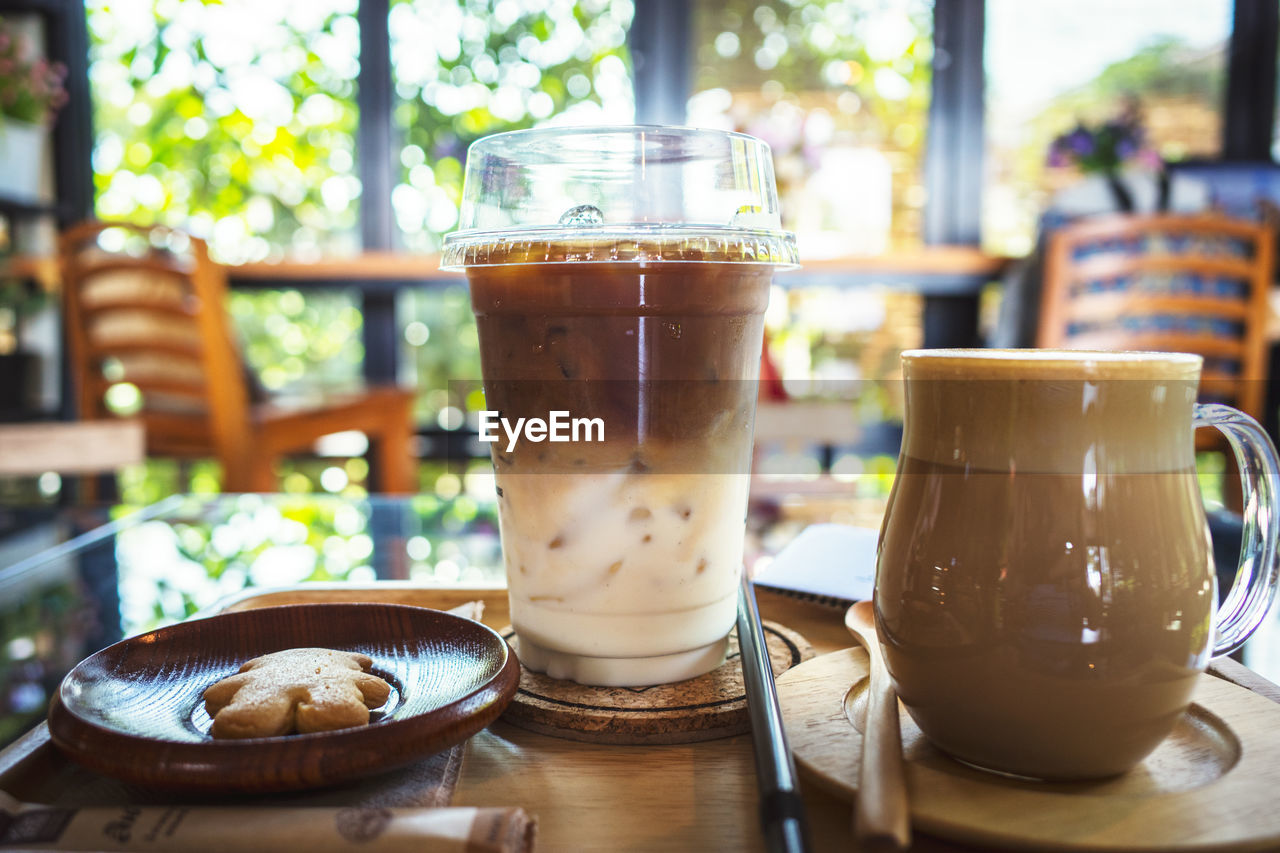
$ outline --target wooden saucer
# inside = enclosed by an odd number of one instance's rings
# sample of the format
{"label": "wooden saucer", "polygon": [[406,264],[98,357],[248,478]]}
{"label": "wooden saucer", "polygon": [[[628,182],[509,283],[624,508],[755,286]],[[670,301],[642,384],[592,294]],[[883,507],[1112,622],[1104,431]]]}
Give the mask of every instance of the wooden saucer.
{"label": "wooden saucer", "polygon": [[[730,635],[728,653],[722,666],[701,676],[677,683],[638,688],[593,687],[556,679],[522,668],[519,691],[501,719],[523,728],[561,738],[587,742],[617,744],[671,744],[703,741],[744,733],[750,729],[736,631]],[[812,648],[801,635],[776,623],[764,622],[764,630],[775,676],[813,656]],[[499,631],[519,651],[512,627]]]}
{"label": "wooden saucer", "polygon": [[[84,660],[65,678],[49,709],[50,738],[70,758],[94,771],[140,785],[184,792],[245,792],[295,790],[337,784],[403,766],[465,740],[498,717],[516,690],[519,666],[507,645],[492,629],[471,620],[427,608],[371,603],[285,605],[237,612],[177,624],[122,641]],[[373,659],[373,672],[392,684],[392,695],[367,726],[324,732],[239,740],[216,740],[207,735],[211,723],[202,698],[206,687],[236,672],[243,662],[269,652],[298,647],[320,647],[362,652]]]}
{"label": "wooden saucer", "polygon": [[[1052,783],[1025,781],[977,770],[954,761],[931,745],[903,709],[901,725],[913,824],[922,831],[988,849],[1167,851],[1275,850],[1280,844],[1280,811],[1274,807],[1274,792],[1280,773],[1280,704],[1219,678],[1203,674],[1197,686],[1194,703],[1172,734],[1140,765],[1122,776],[1094,782]],[[856,798],[862,735],[847,720],[842,705],[850,685],[867,680],[867,656],[861,648],[853,648],[817,657],[781,675],[778,692],[790,743],[805,780],[847,800]]]}

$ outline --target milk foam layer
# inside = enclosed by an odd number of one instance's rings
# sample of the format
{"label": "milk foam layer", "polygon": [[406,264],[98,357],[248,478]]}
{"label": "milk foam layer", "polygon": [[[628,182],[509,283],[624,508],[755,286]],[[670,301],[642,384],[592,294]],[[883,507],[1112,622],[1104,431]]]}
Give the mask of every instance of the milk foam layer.
{"label": "milk foam layer", "polygon": [[616,471],[578,474],[500,474],[500,519],[513,625],[519,635],[547,649],[595,657],[648,657],[688,651],[721,640],[735,622],[736,588],[741,567],[748,480],[746,475],[680,474],[644,474]]}
{"label": "milk foam layer", "polygon": [[1204,360],[1196,354],[1137,351],[1105,351],[1054,349],[953,349],[909,349],[902,353],[903,362],[921,378],[1039,378],[1086,377],[1096,379],[1155,378],[1197,378]]}
{"label": "milk foam layer", "polygon": [[[1054,473],[1147,473],[1183,471],[1194,465],[1194,444],[1185,430],[1196,398],[1201,358],[1190,354],[1108,353],[1042,350],[917,350],[903,353],[907,413],[903,452],[924,462],[994,471]],[[945,419],[947,429],[939,429],[939,418]]]}

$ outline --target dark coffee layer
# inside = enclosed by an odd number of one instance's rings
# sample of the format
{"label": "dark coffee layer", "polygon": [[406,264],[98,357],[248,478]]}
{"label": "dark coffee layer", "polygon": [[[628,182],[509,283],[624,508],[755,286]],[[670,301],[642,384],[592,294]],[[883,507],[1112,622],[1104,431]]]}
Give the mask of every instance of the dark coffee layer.
{"label": "dark coffee layer", "polygon": [[524,444],[511,453],[494,453],[499,470],[541,470],[547,463],[572,464],[579,460],[592,468],[634,466],[640,473],[659,465],[687,473],[699,454],[728,452],[735,460],[732,465],[716,464],[714,471],[746,470],[762,329],[772,270],[764,266],[709,261],[698,263],[519,263],[470,269],[468,274],[479,333],[487,406],[508,417],[545,417],[551,409],[567,410],[575,417],[600,417],[606,422],[604,444]]}

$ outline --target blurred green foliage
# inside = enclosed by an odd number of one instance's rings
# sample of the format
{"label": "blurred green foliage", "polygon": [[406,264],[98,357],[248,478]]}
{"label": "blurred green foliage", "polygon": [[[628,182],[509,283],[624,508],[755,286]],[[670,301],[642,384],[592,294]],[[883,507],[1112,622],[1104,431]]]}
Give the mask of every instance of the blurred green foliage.
{"label": "blurred green foliage", "polygon": [[121,621],[126,635],[179,621],[231,595],[253,588],[336,581],[370,583],[380,578],[477,585],[502,580],[495,500],[483,494],[491,473],[486,466],[457,479],[458,492],[446,499],[429,493],[404,501],[341,499],[326,495],[229,496],[211,500],[192,500],[168,516],[127,527],[118,534],[115,547],[121,595]]}
{"label": "blurred green foliage", "polygon": [[[457,224],[461,198],[465,150],[470,143],[488,134],[526,128],[541,123],[629,121],[633,113],[629,55],[625,43],[634,7],[625,0],[582,0],[578,2],[524,3],[483,0],[397,0],[390,11],[392,62],[397,99],[393,120],[401,135],[398,182],[391,196],[401,240],[411,250],[438,251],[442,234]],[[466,289],[460,285],[405,292],[399,300],[403,378],[421,389],[415,412],[425,424],[446,425],[452,409],[467,411],[469,397],[480,377],[478,341]]]}
{"label": "blurred green foliage", "polygon": [[[696,66],[695,91],[731,84],[735,88],[744,88],[775,79],[790,93],[818,89],[851,90],[870,100],[876,96],[875,71],[885,67],[911,79],[913,93],[928,102],[929,61],[932,57],[932,0],[884,0],[853,2],[838,0],[722,0],[695,3],[694,31],[699,37],[695,50]],[[861,65],[863,73],[838,69],[833,63]],[[738,41],[729,48],[715,41],[727,33]],[[925,87],[921,93],[916,76],[922,74]]]}
{"label": "blurred green foliage", "polygon": [[[180,226],[210,240],[213,253],[224,262],[240,262],[293,254],[304,258],[355,252],[360,181],[356,175],[356,86],[359,40],[355,0],[88,0],[95,133],[94,166],[99,216]],[[588,0],[533,3],[514,0],[397,0],[390,10],[398,161],[393,203],[402,244],[430,252],[457,222],[465,147],[480,136],[545,122],[629,120],[633,110],[626,35],[634,9],[628,0]],[[358,294],[280,291],[234,293],[230,306],[248,362],[268,392],[351,386],[359,380],[363,351]],[[451,397],[450,380],[479,378],[478,347],[465,287],[402,293],[398,312],[405,381],[422,389],[416,414],[431,423],[449,406],[464,407],[466,391]]]}
{"label": "blurred green foliage", "polygon": [[[278,256],[349,253],[358,249],[355,232],[360,183],[355,174],[359,37],[355,0],[157,0],[87,0],[96,138],[94,159],[99,215],[182,226],[211,241],[216,257],[233,262]],[[510,0],[401,0],[392,4],[389,23],[397,100],[393,118],[400,133],[398,183],[392,199],[407,245],[424,251],[438,248],[440,235],[456,225],[465,146],[485,134],[527,127],[542,121],[583,121],[629,117],[632,102],[625,40],[633,9],[627,0],[533,3]]]}
{"label": "blurred green foliage", "polygon": [[353,250],[359,182],[354,174],[356,126],[355,79],[359,66],[355,0],[278,0],[271,2],[180,0],[87,0],[95,133],[94,168],[99,216],[182,226],[210,240],[216,257],[231,262],[261,259],[290,251],[314,254]]}
{"label": "blurred green foliage", "polygon": [[397,99],[393,122],[402,135],[399,180],[391,199],[405,245],[423,251],[439,250],[441,235],[457,224],[466,147],[481,136],[548,123],[595,123],[632,120],[633,105],[626,37],[634,9],[629,0],[556,0],[552,2],[518,2],[514,0],[395,0],[390,11],[392,66]]}
{"label": "blurred green foliage", "polygon": [[[884,2],[833,0],[725,0],[694,4],[694,104],[709,105],[709,95],[723,89],[730,97],[716,105],[734,128],[766,139],[773,151],[785,226],[800,230],[812,228],[823,218],[805,182],[821,167],[824,154],[833,147],[872,149],[884,156],[891,174],[892,216],[889,239],[894,244],[919,245],[922,231],[924,138],[932,85],[932,3],[927,0],[891,0]],[[849,222],[821,221],[821,228],[848,229]],[[866,250],[845,247],[843,253]]]}
{"label": "blurred green foliage", "polygon": [[[923,154],[932,78],[932,3],[925,0],[838,2],[834,0],[706,0],[693,5],[694,95],[690,102],[691,120],[746,132],[768,141],[772,149],[784,225],[797,231],[803,253],[857,254],[921,242],[923,200]],[[867,380],[897,375],[897,352],[919,343],[918,298],[862,288],[775,288],[766,318],[772,357],[792,395],[849,398],[868,422],[901,418],[900,408]],[[853,187],[859,201],[850,208],[846,199],[831,200],[831,185]],[[882,194],[863,195],[869,178],[879,181]],[[870,210],[882,211],[865,222],[852,222]]]}
{"label": "blurred green foliage", "polygon": [[319,388],[334,389],[357,386],[360,382],[364,348],[361,339],[363,323],[358,292],[347,290],[303,294],[295,290],[270,290],[266,291],[239,291],[232,294],[229,306],[237,332],[243,342],[242,352],[264,389],[270,392],[303,391]]}
{"label": "blurred green foliage", "polygon": [[399,302],[400,326],[403,330],[401,345],[401,362],[409,373],[405,378],[421,390],[414,410],[421,423],[448,426],[446,409],[450,407],[463,411],[475,409],[468,397],[480,384],[479,344],[467,288],[459,283],[440,288],[410,291],[402,294]]}

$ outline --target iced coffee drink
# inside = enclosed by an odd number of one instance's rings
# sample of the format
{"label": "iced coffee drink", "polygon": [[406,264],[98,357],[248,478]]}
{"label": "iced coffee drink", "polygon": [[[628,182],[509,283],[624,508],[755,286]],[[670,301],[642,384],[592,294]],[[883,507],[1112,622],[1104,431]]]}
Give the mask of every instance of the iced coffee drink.
{"label": "iced coffee drink", "polygon": [[[483,239],[454,238],[445,261],[467,270],[479,333],[487,412],[505,424],[491,444],[512,620],[523,665],[550,675],[595,684],[637,685],[679,681],[719,665],[735,618],[742,554],[762,326],[773,270],[795,256],[789,236],[740,224],[745,206],[753,227],[772,200],[772,181],[747,204],[740,193],[725,200],[721,224],[635,219],[634,203],[656,189],[628,163],[632,209],[616,222],[608,207],[572,205],[551,227],[509,231]],[[690,137],[736,142],[741,157],[748,138],[711,132],[624,128],[571,132],[571,144],[594,132],[633,142],[635,134],[670,135],[677,167],[688,169]],[[724,157],[704,175],[733,181],[735,148],[698,148],[704,158]],[[537,420],[548,423],[547,435],[511,429]],[[563,441],[550,440],[552,413],[560,413]],[[649,182],[662,171],[648,162]],[[552,135],[533,131],[508,137]]]}

